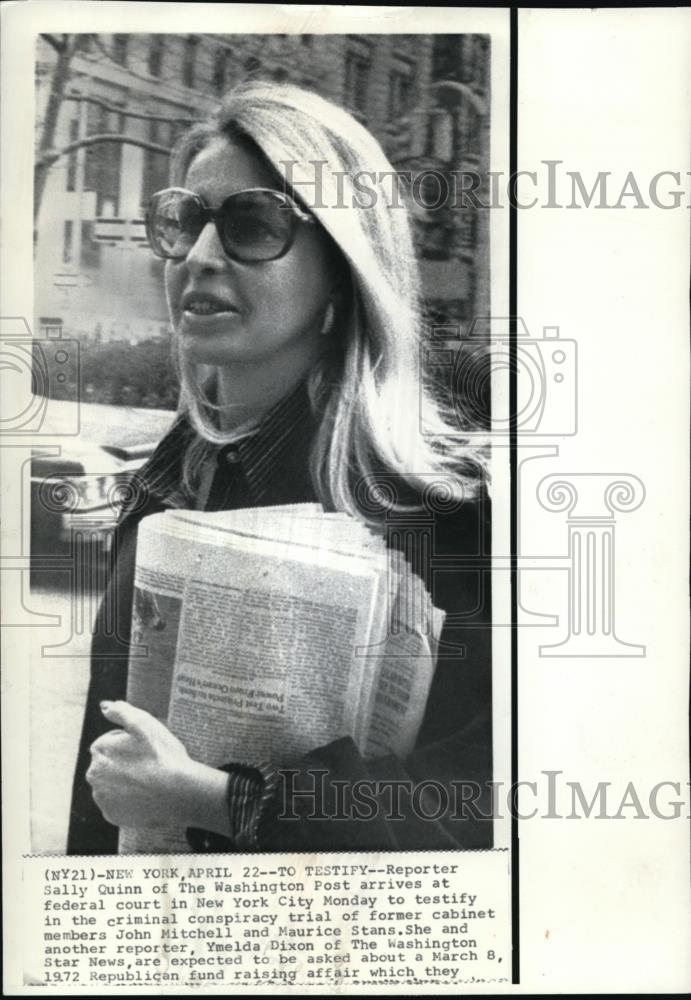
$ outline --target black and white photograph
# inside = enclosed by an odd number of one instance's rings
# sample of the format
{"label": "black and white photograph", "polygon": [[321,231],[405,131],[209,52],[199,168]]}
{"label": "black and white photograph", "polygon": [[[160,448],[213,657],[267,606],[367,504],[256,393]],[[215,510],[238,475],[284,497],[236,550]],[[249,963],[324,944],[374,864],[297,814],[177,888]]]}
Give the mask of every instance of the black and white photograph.
{"label": "black and white photograph", "polygon": [[12,0],[0,4],[0,427],[4,995],[470,995],[684,993],[691,981],[689,848],[689,326],[691,17],[684,7],[553,8],[300,5],[113,0]]}
{"label": "black and white photograph", "polygon": [[[46,404],[42,433],[74,432],[59,456],[37,449],[32,460],[32,588],[38,605],[78,608],[81,627],[55,659],[48,650],[32,668],[32,851],[82,855],[169,851],[424,850],[493,847],[491,492],[490,213],[484,208],[492,142],[490,34],[43,34],[36,47],[35,286],[33,379]],[[58,711],[65,723],[57,738],[47,719]]]}

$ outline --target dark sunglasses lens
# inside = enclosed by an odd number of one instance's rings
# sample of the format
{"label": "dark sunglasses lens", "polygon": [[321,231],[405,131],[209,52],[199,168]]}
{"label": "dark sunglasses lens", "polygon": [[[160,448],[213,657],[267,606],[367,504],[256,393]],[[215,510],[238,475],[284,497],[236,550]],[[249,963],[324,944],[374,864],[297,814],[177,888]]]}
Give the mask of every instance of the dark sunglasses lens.
{"label": "dark sunglasses lens", "polygon": [[274,259],[282,254],[292,235],[296,219],[290,208],[272,195],[262,192],[247,192],[229,198],[224,205],[220,225],[223,245],[228,255],[246,261],[257,261]]}
{"label": "dark sunglasses lens", "polygon": [[152,251],[159,256],[170,258],[182,258],[187,254],[196,241],[203,226],[202,210],[200,205],[192,195],[177,192],[163,192],[153,198],[147,221],[147,232]]}

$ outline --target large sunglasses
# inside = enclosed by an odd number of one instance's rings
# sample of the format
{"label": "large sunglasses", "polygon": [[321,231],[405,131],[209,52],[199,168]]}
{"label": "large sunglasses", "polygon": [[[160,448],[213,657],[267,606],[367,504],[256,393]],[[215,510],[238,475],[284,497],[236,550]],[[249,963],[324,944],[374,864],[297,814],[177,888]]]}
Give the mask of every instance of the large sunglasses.
{"label": "large sunglasses", "polygon": [[299,223],[314,223],[314,218],[299,207],[295,201],[286,194],[270,189],[256,188],[235,193],[226,198],[218,209],[209,209],[197,194],[181,188],[169,188],[153,195],[147,212],[146,227],[149,244],[154,254],[165,259],[180,260],[185,258],[196,242],[208,222],[213,222],[225,254],[234,261],[247,263],[276,260],[287,253],[293,243]]}

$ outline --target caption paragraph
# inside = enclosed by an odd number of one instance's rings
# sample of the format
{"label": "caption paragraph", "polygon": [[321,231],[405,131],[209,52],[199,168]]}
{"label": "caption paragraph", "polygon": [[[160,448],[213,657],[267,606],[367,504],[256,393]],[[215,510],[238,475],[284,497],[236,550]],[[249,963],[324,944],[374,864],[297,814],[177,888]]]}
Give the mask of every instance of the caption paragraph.
{"label": "caption paragraph", "polygon": [[229,987],[345,984],[353,986],[483,983],[506,982],[509,976],[510,952],[508,853],[503,850],[462,854],[345,856],[268,856],[192,856],[53,859],[26,858],[24,871],[26,920],[25,985],[58,987],[66,990],[192,986]]}

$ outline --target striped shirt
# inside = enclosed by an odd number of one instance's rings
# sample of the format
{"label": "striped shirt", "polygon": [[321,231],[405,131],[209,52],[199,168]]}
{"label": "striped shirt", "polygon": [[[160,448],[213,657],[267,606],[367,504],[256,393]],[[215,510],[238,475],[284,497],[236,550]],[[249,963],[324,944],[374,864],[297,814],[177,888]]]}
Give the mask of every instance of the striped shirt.
{"label": "striped shirt", "polygon": [[[194,502],[197,510],[215,511],[298,502],[315,502],[316,496],[309,475],[309,449],[316,427],[306,387],[303,382],[273,407],[258,424],[236,442],[211,449]],[[222,851],[228,849],[228,839],[234,848],[245,851],[258,848],[257,835],[259,825],[278,788],[278,773],[271,764],[236,761],[221,767],[228,775],[229,838],[196,829],[187,830],[188,841],[194,852]],[[170,509],[189,507],[191,502],[182,484],[182,458],[197,435],[186,414],[181,414],[153,454],[137,473],[137,497]],[[136,499],[128,509],[136,508]]]}
{"label": "striped shirt", "polygon": [[[213,480],[202,497],[194,497],[197,509],[220,510],[281,503],[277,496],[293,497],[296,492],[309,494],[306,501],[315,501],[315,496],[308,473],[309,450],[316,427],[305,383],[301,383],[298,387],[277,403],[254,428],[238,441],[212,450],[210,461],[215,465]],[[152,497],[165,507],[174,508],[189,507],[191,500],[182,485],[182,459],[187,449],[197,435],[187,415],[182,413],[175,421],[150,458],[137,473],[137,485],[143,492],[136,498],[141,502],[141,496]]]}

